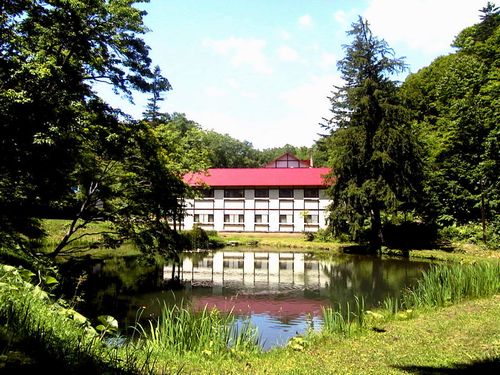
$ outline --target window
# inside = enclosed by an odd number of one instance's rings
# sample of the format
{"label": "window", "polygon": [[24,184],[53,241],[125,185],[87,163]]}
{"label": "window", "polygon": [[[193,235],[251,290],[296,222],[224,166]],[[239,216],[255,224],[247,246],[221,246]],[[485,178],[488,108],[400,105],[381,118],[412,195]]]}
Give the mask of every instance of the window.
{"label": "window", "polygon": [[258,198],[268,198],[269,196],[269,189],[255,189],[255,197]]}
{"label": "window", "polygon": [[206,190],[202,190],[202,194],[204,198],[214,198],[214,189],[204,189]]}
{"label": "window", "polygon": [[279,216],[279,220],[280,224],[284,224],[293,223],[293,215],[289,214],[280,214]]}
{"label": "window", "polygon": [[244,223],[244,214],[225,214],[224,217],[224,223],[229,224],[240,224]]}
{"label": "window", "polygon": [[308,189],[304,189],[304,197],[307,198],[319,198],[319,189],[316,189],[310,188]]}
{"label": "window", "polygon": [[244,189],[228,189],[224,190],[224,197],[227,198],[244,198],[245,194],[244,193]]}
{"label": "window", "polygon": [[212,214],[195,214],[194,217],[194,222],[197,223],[213,223],[214,221],[214,215]]}
{"label": "window", "polygon": [[292,198],[294,197],[294,193],[293,189],[279,189],[279,198]]}
{"label": "window", "polygon": [[268,221],[268,215],[260,214],[256,214],[255,217],[255,222],[256,224],[263,223],[267,223]]}
{"label": "window", "polygon": [[318,217],[318,215],[305,215],[304,218],[304,223],[309,224],[317,224],[319,220]]}

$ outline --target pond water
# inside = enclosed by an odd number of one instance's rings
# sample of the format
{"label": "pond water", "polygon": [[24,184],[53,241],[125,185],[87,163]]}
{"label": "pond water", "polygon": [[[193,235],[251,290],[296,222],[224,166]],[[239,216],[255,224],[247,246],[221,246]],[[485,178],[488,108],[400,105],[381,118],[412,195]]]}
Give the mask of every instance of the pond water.
{"label": "pond water", "polygon": [[[215,307],[224,312],[232,311],[240,321],[248,318],[258,329],[262,344],[265,349],[284,344],[292,337],[303,332],[310,326],[318,329],[321,325],[321,308],[338,304],[354,303],[355,296],[364,296],[366,309],[375,307],[387,296],[397,297],[403,288],[412,286],[430,264],[401,258],[387,258],[349,255],[321,257],[301,252],[277,252],[270,249],[249,249],[231,248],[213,252],[182,254],[180,265],[158,264],[139,258],[119,258],[71,266],[73,274],[76,269],[85,269],[84,281],[77,293],[82,295],[83,302],[80,307],[87,316],[106,314],[112,315],[120,321],[123,327],[132,326],[138,318],[139,310],[143,319],[159,316],[163,304],[188,303],[196,309]],[[172,275],[183,284],[182,288],[168,288]]]}

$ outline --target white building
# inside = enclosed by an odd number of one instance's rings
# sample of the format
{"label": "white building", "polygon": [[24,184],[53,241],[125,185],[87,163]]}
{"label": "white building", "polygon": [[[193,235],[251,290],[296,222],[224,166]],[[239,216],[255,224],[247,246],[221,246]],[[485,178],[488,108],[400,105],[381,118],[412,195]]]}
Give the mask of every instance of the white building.
{"label": "white building", "polygon": [[205,173],[189,174],[183,179],[192,186],[201,187],[204,198],[190,200],[186,201],[186,214],[183,224],[183,229],[191,229],[195,224],[206,230],[250,232],[314,232],[326,226],[325,211],[329,201],[325,191],[326,187],[324,177],[330,172],[330,168],[313,168],[308,161],[302,161],[287,153],[261,168],[230,168],[210,169]]}

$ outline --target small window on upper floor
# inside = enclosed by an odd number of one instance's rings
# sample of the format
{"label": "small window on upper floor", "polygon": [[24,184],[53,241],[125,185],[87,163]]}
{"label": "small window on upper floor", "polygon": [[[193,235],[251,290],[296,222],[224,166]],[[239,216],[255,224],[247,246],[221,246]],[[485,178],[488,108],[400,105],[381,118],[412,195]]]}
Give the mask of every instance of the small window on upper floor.
{"label": "small window on upper floor", "polygon": [[227,198],[244,198],[245,194],[245,193],[244,189],[228,189],[224,190],[224,197]]}
{"label": "small window on upper floor", "polygon": [[202,196],[205,198],[214,198],[214,189],[206,189],[202,190]]}
{"label": "small window on upper floor", "polygon": [[305,189],[304,190],[304,197],[307,198],[319,198],[319,189],[309,188]]}
{"label": "small window on upper floor", "polygon": [[269,189],[255,189],[254,194],[255,192],[255,198],[269,198]]}
{"label": "small window on upper floor", "polygon": [[279,189],[279,198],[293,198],[294,196],[294,190],[292,189]]}

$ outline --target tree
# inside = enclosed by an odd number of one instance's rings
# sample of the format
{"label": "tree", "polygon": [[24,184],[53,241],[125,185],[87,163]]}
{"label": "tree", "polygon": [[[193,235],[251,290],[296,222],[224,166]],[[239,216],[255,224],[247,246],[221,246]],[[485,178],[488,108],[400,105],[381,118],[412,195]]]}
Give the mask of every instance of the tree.
{"label": "tree", "polygon": [[258,151],[254,149],[252,144],[247,141],[240,141],[226,134],[221,134],[214,131],[207,131],[205,135],[205,143],[210,151],[209,157],[211,162],[211,167],[216,168],[235,168],[256,167],[260,166]]}
{"label": "tree", "polygon": [[159,66],[155,66],[153,73],[153,80],[151,85],[151,89],[152,97],[148,99],[148,104],[147,104],[145,112],[143,113],[144,119],[154,123],[157,121],[160,115],[160,109],[159,102],[163,101],[162,93],[169,90],[172,88],[169,82],[166,78],[161,75],[161,70]]}
{"label": "tree", "polygon": [[330,132],[324,143],[329,151],[329,164],[332,168],[331,179],[332,185],[329,191],[332,201],[330,208],[330,223],[336,233],[347,232],[353,240],[362,240],[363,229],[367,228],[370,247],[374,251],[379,250],[383,241],[382,230],[382,216],[403,211],[408,212],[415,208],[420,195],[421,165],[419,157],[419,147],[415,140],[408,122],[408,115],[398,98],[398,85],[388,77],[405,69],[404,60],[395,57],[393,52],[384,41],[373,36],[367,22],[360,17],[348,33],[353,39],[352,44],[343,46],[346,56],[337,64],[345,84],[341,87],[336,87],[331,98],[333,116],[324,126]]}
{"label": "tree", "polygon": [[443,226],[481,221],[483,225],[483,240],[486,241],[487,223],[496,221],[500,206],[500,138],[500,100],[498,94],[500,86],[499,72],[500,62],[500,16],[498,8],[489,3],[482,9],[481,22],[465,29],[458,35],[452,45],[458,49],[456,53],[437,58],[427,67],[408,77],[402,87],[402,93],[406,106],[412,109],[415,126],[425,146],[427,169],[425,183],[430,200],[429,204],[438,223]]}
{"label": "tree", "polygon": [[[128,0],[109,1],[103,0],[79,1],[32,0],[8,1],[0,3],[0,147],[0,228],[2,240],[7,237],[21,245],[23,239],[16,236],[16,227],[20,228],[31,221],[32,216],[46,215],[48,211],[59,210],[70,203],[68,199],[80,183],[76,178],[84,175],[83,170],[91,165],[89,154],[96,143],[91,139],[96,136],[113,137],[114,129],[104,130],[111,122],[99,123],[107,110],[91,87],[96,82],[106,83],[132,100],[132,91],[149,92],[154,75],[150,68],[149,48],[140,37],[146,30],[143,21],[144,12],[134,7],[134,1]],[[79,210],[81,206],[68,209]]]}

